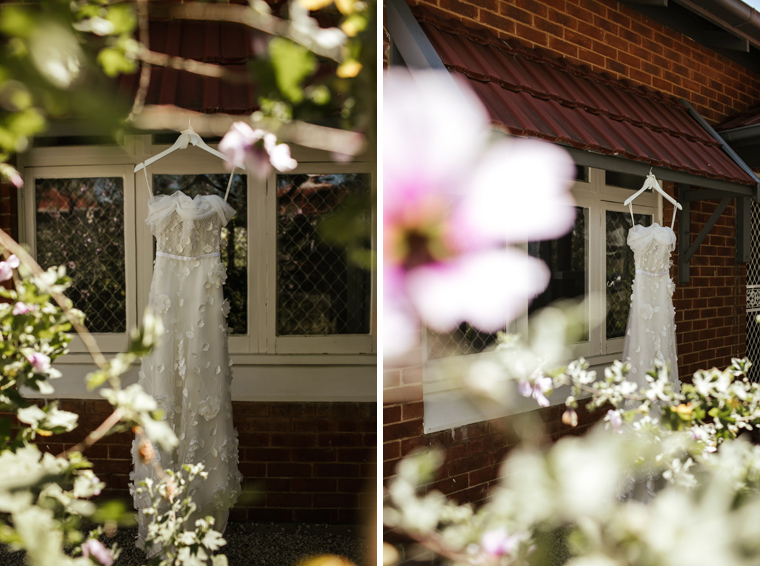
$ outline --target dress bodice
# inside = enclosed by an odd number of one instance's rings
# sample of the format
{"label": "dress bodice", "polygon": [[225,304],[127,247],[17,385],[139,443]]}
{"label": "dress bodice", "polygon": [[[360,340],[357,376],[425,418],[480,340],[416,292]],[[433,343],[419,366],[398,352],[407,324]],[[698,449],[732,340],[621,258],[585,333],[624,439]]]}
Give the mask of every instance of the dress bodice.
{"label": "dress bodice", "polygon": [[191,198],[179,191],[170,195],[158,195],[149,203],[149,211],[146,221],[157,240],[157,252],[187,257],[197,257],[220,252],[220,231],[235,214],[235,210],[218,195],[201,195]]}
{"label": "dress bodice", "polygon": [[672,228],[655,223],[649,226],[635,225],[628,232],[628,244],[634,253],[634,262],[636,270],[656,274],[666,274],[669,270],[671,259],[671,254],[675,248],[676,238]]}

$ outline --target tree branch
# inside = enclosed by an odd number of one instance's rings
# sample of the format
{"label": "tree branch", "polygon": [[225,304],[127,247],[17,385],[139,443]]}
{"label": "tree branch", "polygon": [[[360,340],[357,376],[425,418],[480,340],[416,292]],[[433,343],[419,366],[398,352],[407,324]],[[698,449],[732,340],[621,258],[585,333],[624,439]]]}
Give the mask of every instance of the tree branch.
{"label": "tree branch", "polygon": [[[106,370],[108,362],[100,350],[94,338],[83,324],[80,323],[75,316],[71,314],[71,308],[67,303],[67,298],[62,293],[50,291],[52,297],[60,307],[75,330],[79,335],[96,365],[102,370]],[[34,275],[40,276],[45,272],[28,252],[4,231],[0,228],[0,244],[18,257],[20,261],[30,269]]]}
{"label": "tree branch", "polygon": [[[130,121],[143,110],[144,105],[149,86],[151,68],[149,63],[143,62],[140,75],[138,88],[132,108],[127,120]],[[148,14],[147,0],[138,0],[137,5],[139,33],[140,46],[144,49],[149,51]]]}
{"label": "tree branch", "polygon": [[82,452],[93,445],[107,434],[121,419],[124,413],[123,408],[118,408],[95,429],[89,433],[84,440],[72,447],[61,452],[57,457],[62,458],[72,452]]}
{"label": "tree branch", "polygon": [[237,116],[225,114],[204,114],[169,105],[148,105],[133,121],[133,125],[139,129],[152,130],[159,130],[163,129],[181,131],[187,127],[188,120],[191,119],[194,129],[201,135],[223,136],[235,121],[245,120],[253,127],[259,127],[273,132],[283,141],[330,152],[356,157],[365,150],[366,144],[364,136],[360,133],[321,126],[299,121],[294,121],[284,124],[278,124],[263,119],[259,120],[245,116]]}
{"label": "tree branch", "polygon": [[249,81],[248,75],[244,73],[232,72],[217,64],[211,64],[152,51],[146,48],[141,48],[138,52],[138,57],[142,61],[149,67],[150,65],[166,67],[185,71],[204,76],[223,79],[229,82],[238,83],[245,83]]}
{"label": "tree branch", "polygon": [[342,46],[331,48],[321,47],[310,34],[300,33],[289,21],[256,11],[247,6],[197,3],[190,3],[173,6],[169,12],[172,18],[183,20],[202,20],[238,23],[269,34],[284,37],[307,48],[316,54],[338,62],[342,62]]}

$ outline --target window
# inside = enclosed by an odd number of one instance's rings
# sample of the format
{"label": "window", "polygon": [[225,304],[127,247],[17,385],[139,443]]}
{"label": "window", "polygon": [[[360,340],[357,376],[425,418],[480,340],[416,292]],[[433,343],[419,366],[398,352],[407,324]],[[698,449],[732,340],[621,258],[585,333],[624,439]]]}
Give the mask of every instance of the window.
{"label": "window", "polygon": [[[372,185],[372,176],[356,164],[343,166],[342,171],[336,165],[318,164],[300,165],[292,174],[273,175],[267,208],[273,212],[270,222],[272,236],[269,248],[270,265],[275,266],[270,272],[270,288],[275,289],[275,299],[269,303],[267,341],[270,349],[279,354],[320,353],[333,354],[374,352],[373,332],[375,315],[375,305],[372,274],[352,263],[343,249],[324,242],[320,236],[320,223],[339,211],[349,198],[370,192]],[[374,226],[374,219],[366,218],[367,222]]]}
{"label": "window", "polygon": [[[134,245],[130,235],[134,236],[134,184],[126,166],[99,167],[41,167],[27,168],[22,204],[26,204],[22,222],[26,228],[26,242],[30,244],[39,264],[44,268],[64,264],[73,282],[68,294],[75,306],[85,313],[85,323],[105,350],[118,350],[124,346],[128,329],[137,323]],[[72,351],[84,351],[77,338],[71,345]]]}
{"label": "window", "polygon": [[[370,192],[374,181],[369,164],[338,164],[311,151],[302,165],[290,175],[273,175],[262,181],[236,169],[228,201],[238,213],[222,231],[221,260],[227,268],[225,295],[230,303],[230,353],[244,355],[243,363],[263,363],[267,356],[286,354],[299,355],[298,363],[314,362],[313,354],[344,356],[375,353],[375,276],[352,263],[343,249],[323,242],[318,231],[321,221],[339,212],[350,195]],[[138,322],[148,301],[155,249],[154,239],[144,223],[149,199],[144,173],[133,173],[134,165],[166,147],[152,145],[150,136],[132,136],[124,148],[113,146],[85,147],[37,147],[27,154],[24,172],[26,183],[20,205],[22,214],[21,239],[30,245],[43,267],[65,263],[74,282],[69,297],[87,315],[86,322],[105,352],[119,352],[126,344],[126,332]],[[229,175],[220,159],[194,148],[175,152],[149,166],[148,173],[154,194],[225,194]],[[74,342],[71,352],[84,352],[82,345]],[[343,363],[370,365],[353,358]],[[370,214],[365,220],[374,226],[375,220]]]}
{"label": "window", "polygon": [[[600,368],[619,357],[623,350],[634,273],[633,254],[627,244],[628,230],[633,226],[628,207],[623,207],[624,200],[641,187],[644,178],[610,173],[598,169],[579,167],[572,192],[576,202],[576,219],[570,232],[557,240],[527,243],[528,254],[543,260],[550,267],[551,277],[548,286],[527,308],[528,314],[557,300],[589,297],[585,319],[591,323],[588,331],[575,346],[576,355],[585,357],[591,365]],[[495,335],[481,333],[464,324],[456,331],[442,335],[428,332],[425,336],[429,361],[424,371],[425,432],[431,432],[490,418],[459,395],[457,379],[462,355],[484,355],[495,340]],[[634,219],[637,224],[648,225],[661,217],[658,198],[649,191],[637,198],[633,205]],[[526,316],[510,324],[508,331],[524,333],[528,328],[529,320]],[[519,404],[517,411],[535,409],[535,402]],[[555,395],[554,402],[563,402],[559,395]]]}
{"label": "window", "polygon": [[345,250],[325,243],[319,236],[319,223],[337,212],[350,195],[370,192],[370,178],[368,174],[299,175],[277,175],[277,270],[279,283],[277,293],[277,336],[305,335],[365,334],[369,332],[370,316],[369,291],[371,284],[370,273],[349,261]]}

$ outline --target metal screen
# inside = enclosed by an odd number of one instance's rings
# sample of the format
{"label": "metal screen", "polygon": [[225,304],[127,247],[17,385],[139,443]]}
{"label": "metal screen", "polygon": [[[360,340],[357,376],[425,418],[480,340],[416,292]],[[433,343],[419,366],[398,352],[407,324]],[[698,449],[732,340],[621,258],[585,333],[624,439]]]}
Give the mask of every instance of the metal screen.
{"label": "metal screen", "polygon": [[747,300],[746,313],[746,342],[747,356],[753,364],[749,371],[750,380],[756,381],[760,380],[760,323],[756,320],[760,313],[760,206],[752,199],[746,199],[751,201],[751,255],[750,260],[747,264],[747,277],[746,296]]}
{"label": "metal screen", "polygon": [[98,177],[100,178],[37,179],[35,184],[37,261],[44,268],[64,264],[73,283],[67,294],[75,306],[86,314],[85,324],[92,333],[117,333],[126,331],[126,279],[124,225],[124,185],[122,177]]}
{"label": "metal screen", "polygon": [[277,175],[277,293],[276,316],[277,335],[369,334],[371,274],[349,260],[344,248],[324,242],[319,235],[319,223],[338,211],[349,196],[370,191],[371,178],[367,173],[352,174]]}

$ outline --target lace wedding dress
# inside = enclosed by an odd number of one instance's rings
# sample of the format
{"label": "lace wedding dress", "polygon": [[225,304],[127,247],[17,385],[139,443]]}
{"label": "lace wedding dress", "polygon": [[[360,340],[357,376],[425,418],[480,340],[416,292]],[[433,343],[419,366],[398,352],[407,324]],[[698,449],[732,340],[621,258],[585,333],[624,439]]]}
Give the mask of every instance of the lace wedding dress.
{"label": "lace wedding dress", "polygon": [[[231,371],[227,343],[228,328],[225,322],[230,306],[223,298],[222,287],[226,279],[226,270],[220,259],[220,231],[235,214],[235,210],[221,197],[214,195],[201,195],[191,198],[179,191],[169,195],[158,195],[151,200],[146,221],[156,239],[157,249],[149,302],[155,313],[161,316],[165,329],[160,345],[142,361],[139,382],[156,400],[179,439],[179,445],[171,454],[156,449],[158,461],[164,469],[179,470],[183,464],[203,463],[209,477],[192,486],[190,492],[198,510],[187,522],[192,526],[197,518],[214,516],[216,530],[224,532],[230,506],[234,504],[240,489],[241,476],[238,470],[238,443],[232,420],[230,389]],[[152,518],[142,512],[149,504],[147,494],[137,495],[133,490],[135,507],[138,511],[138,547],[143,548],[148,526]],[[152,466],[142,463],[136,440],[133,446],[134,473],[133,482],[156,478]]]}
{"label": "lace wedding dress", "polygon": [[624,345],[623,359],[631,364],[630,380],[636,382],[641,390],[646,384],[645,374],[654,367],[656,358],[668,364],[669,380],[678,388],[678,372],[676,351],[675,314],[672,298],[675,287],[669,275],[671,253],[675,249],[676,237],[672,228],[655,223],[650,226],[635,225],[630,229],[627,241],[634,254],[635,271],[629,316]]}

